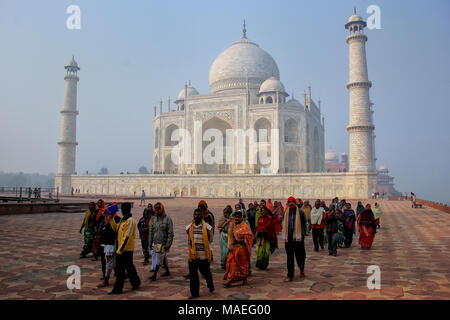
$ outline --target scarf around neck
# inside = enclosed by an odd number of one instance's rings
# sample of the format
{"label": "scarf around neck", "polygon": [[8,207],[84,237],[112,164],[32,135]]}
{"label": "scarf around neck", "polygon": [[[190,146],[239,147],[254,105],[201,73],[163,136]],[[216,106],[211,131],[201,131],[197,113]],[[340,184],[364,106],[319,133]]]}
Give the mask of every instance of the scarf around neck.
{"label": "scarf around neck", "polygon": [[[188,247],[188,260],[191,261],[196,258],[197,258],[197,253],[195,245],[194,236],[194,228],[195,222],[193,221],[190,226],[189,232]],[[201,223],[202,225],[202,235],[205,252],[206,257],[208,261],[211,261],[211,252],[209,246],[209,242],[206,224],[204,220],[203,219]]]}
{"label": "scarf around neck", "polygon": [[[299,210],[297,206],[295,206],[295,213],[294,213],[296,216],[294,229],[293,236],[294,241],[301,241],[302,239],[302,231],[301,220]],[[288,236],[290,209],[288,205],[284,214],[283,225],[283,231],[284,229],[283,235],[283,239],[287,242],[289,241]]]}

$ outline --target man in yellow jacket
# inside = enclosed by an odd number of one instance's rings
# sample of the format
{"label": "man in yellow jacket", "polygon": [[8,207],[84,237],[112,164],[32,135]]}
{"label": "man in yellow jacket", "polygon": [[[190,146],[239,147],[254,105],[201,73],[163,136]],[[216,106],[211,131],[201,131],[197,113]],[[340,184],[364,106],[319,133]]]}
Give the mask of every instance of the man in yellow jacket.
{"label": "man in yellow jacket", "polygon": [[125,270],[133,289],[138,289],[141,283],[140,279],[136,271],[136,269],[133,263],[133,254],[136,236],[136,223],[131,214],[131,204],[127,202],[121,205],[121,209],[123,217],[118,224],[112,219],[110,220],[111,226],[117,233],[117,250],[116,281],[113,289],[109,294],[121,294],[123,289],[125,278]]}

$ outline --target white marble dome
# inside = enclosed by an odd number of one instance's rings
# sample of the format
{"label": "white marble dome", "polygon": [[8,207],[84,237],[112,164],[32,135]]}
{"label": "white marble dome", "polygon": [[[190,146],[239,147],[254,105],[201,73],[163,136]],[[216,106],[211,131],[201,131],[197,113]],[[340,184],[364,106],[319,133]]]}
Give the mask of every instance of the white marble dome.
{"label": "white marble dome", "polygon": [[[187,90],[187,96],[198,95],[199,93],[194,87],[190,86],[188,86],[186,92]],[[182,100],[184,99],[186,95],[185,88],[183,88],[179,93],[177,99],[178,100]]]}
{"label": "white marble dome", "polygon": [[272,76],[263,82],[260,88],[259,93],[268,92],[275,92],[273,91],[285,92],[285,89],[281,81],[276,78]]}
{"label": "white marble dome", "polygon": [[335,155],[334,151],[330,150],[325,154],[325,161],[338,162],[338,158],[336,154]]}
{"label": "white marble dome", "polygon": [[259,86],[267,79],[273,76],[276,80],[280,78],[278,67],[273,58],[256,44],[243,37],[237,42],[233,44],[220,54],[213,63],[210,69],[209,80],[210,88],[213,93],[225,90],[234,89],[245,89],[247,84],[247,77],[250,84]]}

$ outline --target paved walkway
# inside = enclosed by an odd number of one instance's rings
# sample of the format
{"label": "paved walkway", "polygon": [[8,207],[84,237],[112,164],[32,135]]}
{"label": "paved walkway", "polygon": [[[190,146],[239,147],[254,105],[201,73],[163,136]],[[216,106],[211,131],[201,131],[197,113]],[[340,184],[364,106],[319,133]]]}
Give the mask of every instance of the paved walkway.
{"label": "paved walkway", "polygon": [[[216,290],[213,294],[209,293],[203,279],[201,287],[202,299],[450,299],[450,227],[448,214],[431,208],[411,209],[409,201],[385,201],[381,202],[384,212],[382,227],[377,234],[371,251],[362,251],[355,240],[351,249],[339,249],[337,257],[329,256],[327,251],[314,252],[311,236],[306,238],[306,278],[300,281],[297,269],[295,281],[286,284],[282,281],[286,274],[286,257],[281,240],[279,249],[272,255],[268,271],[259,271],[254,267],[255,257],[253,248],[253,273],[247,285],[223,289],[222,282],[223,272],[217,259],[211,264]],[[135,264],[142,281],[141,290],[131,291],[130,283],[126,282],[123,295],[107,296],[111,288],[100,289],[96,287],[100,282],[100,262],[78,258],[82,245],[82,236],[78,233],[83,213],[55,213],[0,216],[0,299],[185,299],[189,294],[189,281],[181,277],[188,272],[185,227],[191,220],[192,212],[198,201],[194,199],[165,200],[166,210],[173,220],[176,232],[173,246],[169,254],[172,276],[149,282],[149,266],[143,266],[139,239],[136,243]],[[66,286],[67,266],[76,264],[81,267],[81,290],[69,291]],[[381,290],[369,290],[366,285],[368,275],[366,271],[369,265],[378,265],[381,270]],[[217,199],[207,201],[217,221],[225,204],[235,202]],[[141,217],[142,209],[137,201],[132,211],[136,220]],[[213,245],[213,256],[219,257],[218,235],[216,232]]]}

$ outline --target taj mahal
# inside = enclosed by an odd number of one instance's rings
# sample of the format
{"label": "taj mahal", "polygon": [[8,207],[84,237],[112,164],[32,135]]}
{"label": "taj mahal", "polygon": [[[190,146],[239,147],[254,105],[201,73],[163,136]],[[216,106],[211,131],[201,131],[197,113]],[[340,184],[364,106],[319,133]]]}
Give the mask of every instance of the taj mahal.
{"label": "taj mahal", "polygon": [[[355,12],[348,20],[344,27],[349,31],[346,40],[349,47],[349,81],[346,85],[350,96],[348,133],[350,145],[348,172],[325,172],[325,120],[321,113],[321,100],[313,101],[310,84],[299,101],[285,91],[277,64],[271,55],[254,42],[248,39],[245,21],[243,26],[242,37],[217,56],[209,71],[210,93],[199,93],[191,82],[185,83],[172,106],[169,98],[165,108],[161,99],[158,107],[154,105],[152,174],[102,175],[76,174],[76,120],[78,113],[77,104],[78,64],[73,57],[66,66],[66,86],[62,114],[61,135],[59,142],[58,174],[55,179],[55,186],[64,194],[70,193],[73,187],[83,193],[117,195],[128,195],[139,194],[143,189],[149,196],[167,196],[174,193],[188,197],[234,197],[239,193],[242,197],[253,198],[267,197],[278,198],[291,196],[314,198],[368,198],[377,187],[377,176],[375,164],[373,111],[369,96],[369,90],[372,85],[368,78],[365,44],[368,39],[364,32],[367,23]],[[226,146],[226,152],[219,151],[222,146]],[[179,161],[174,161],[174,154],[178,155]]]}

